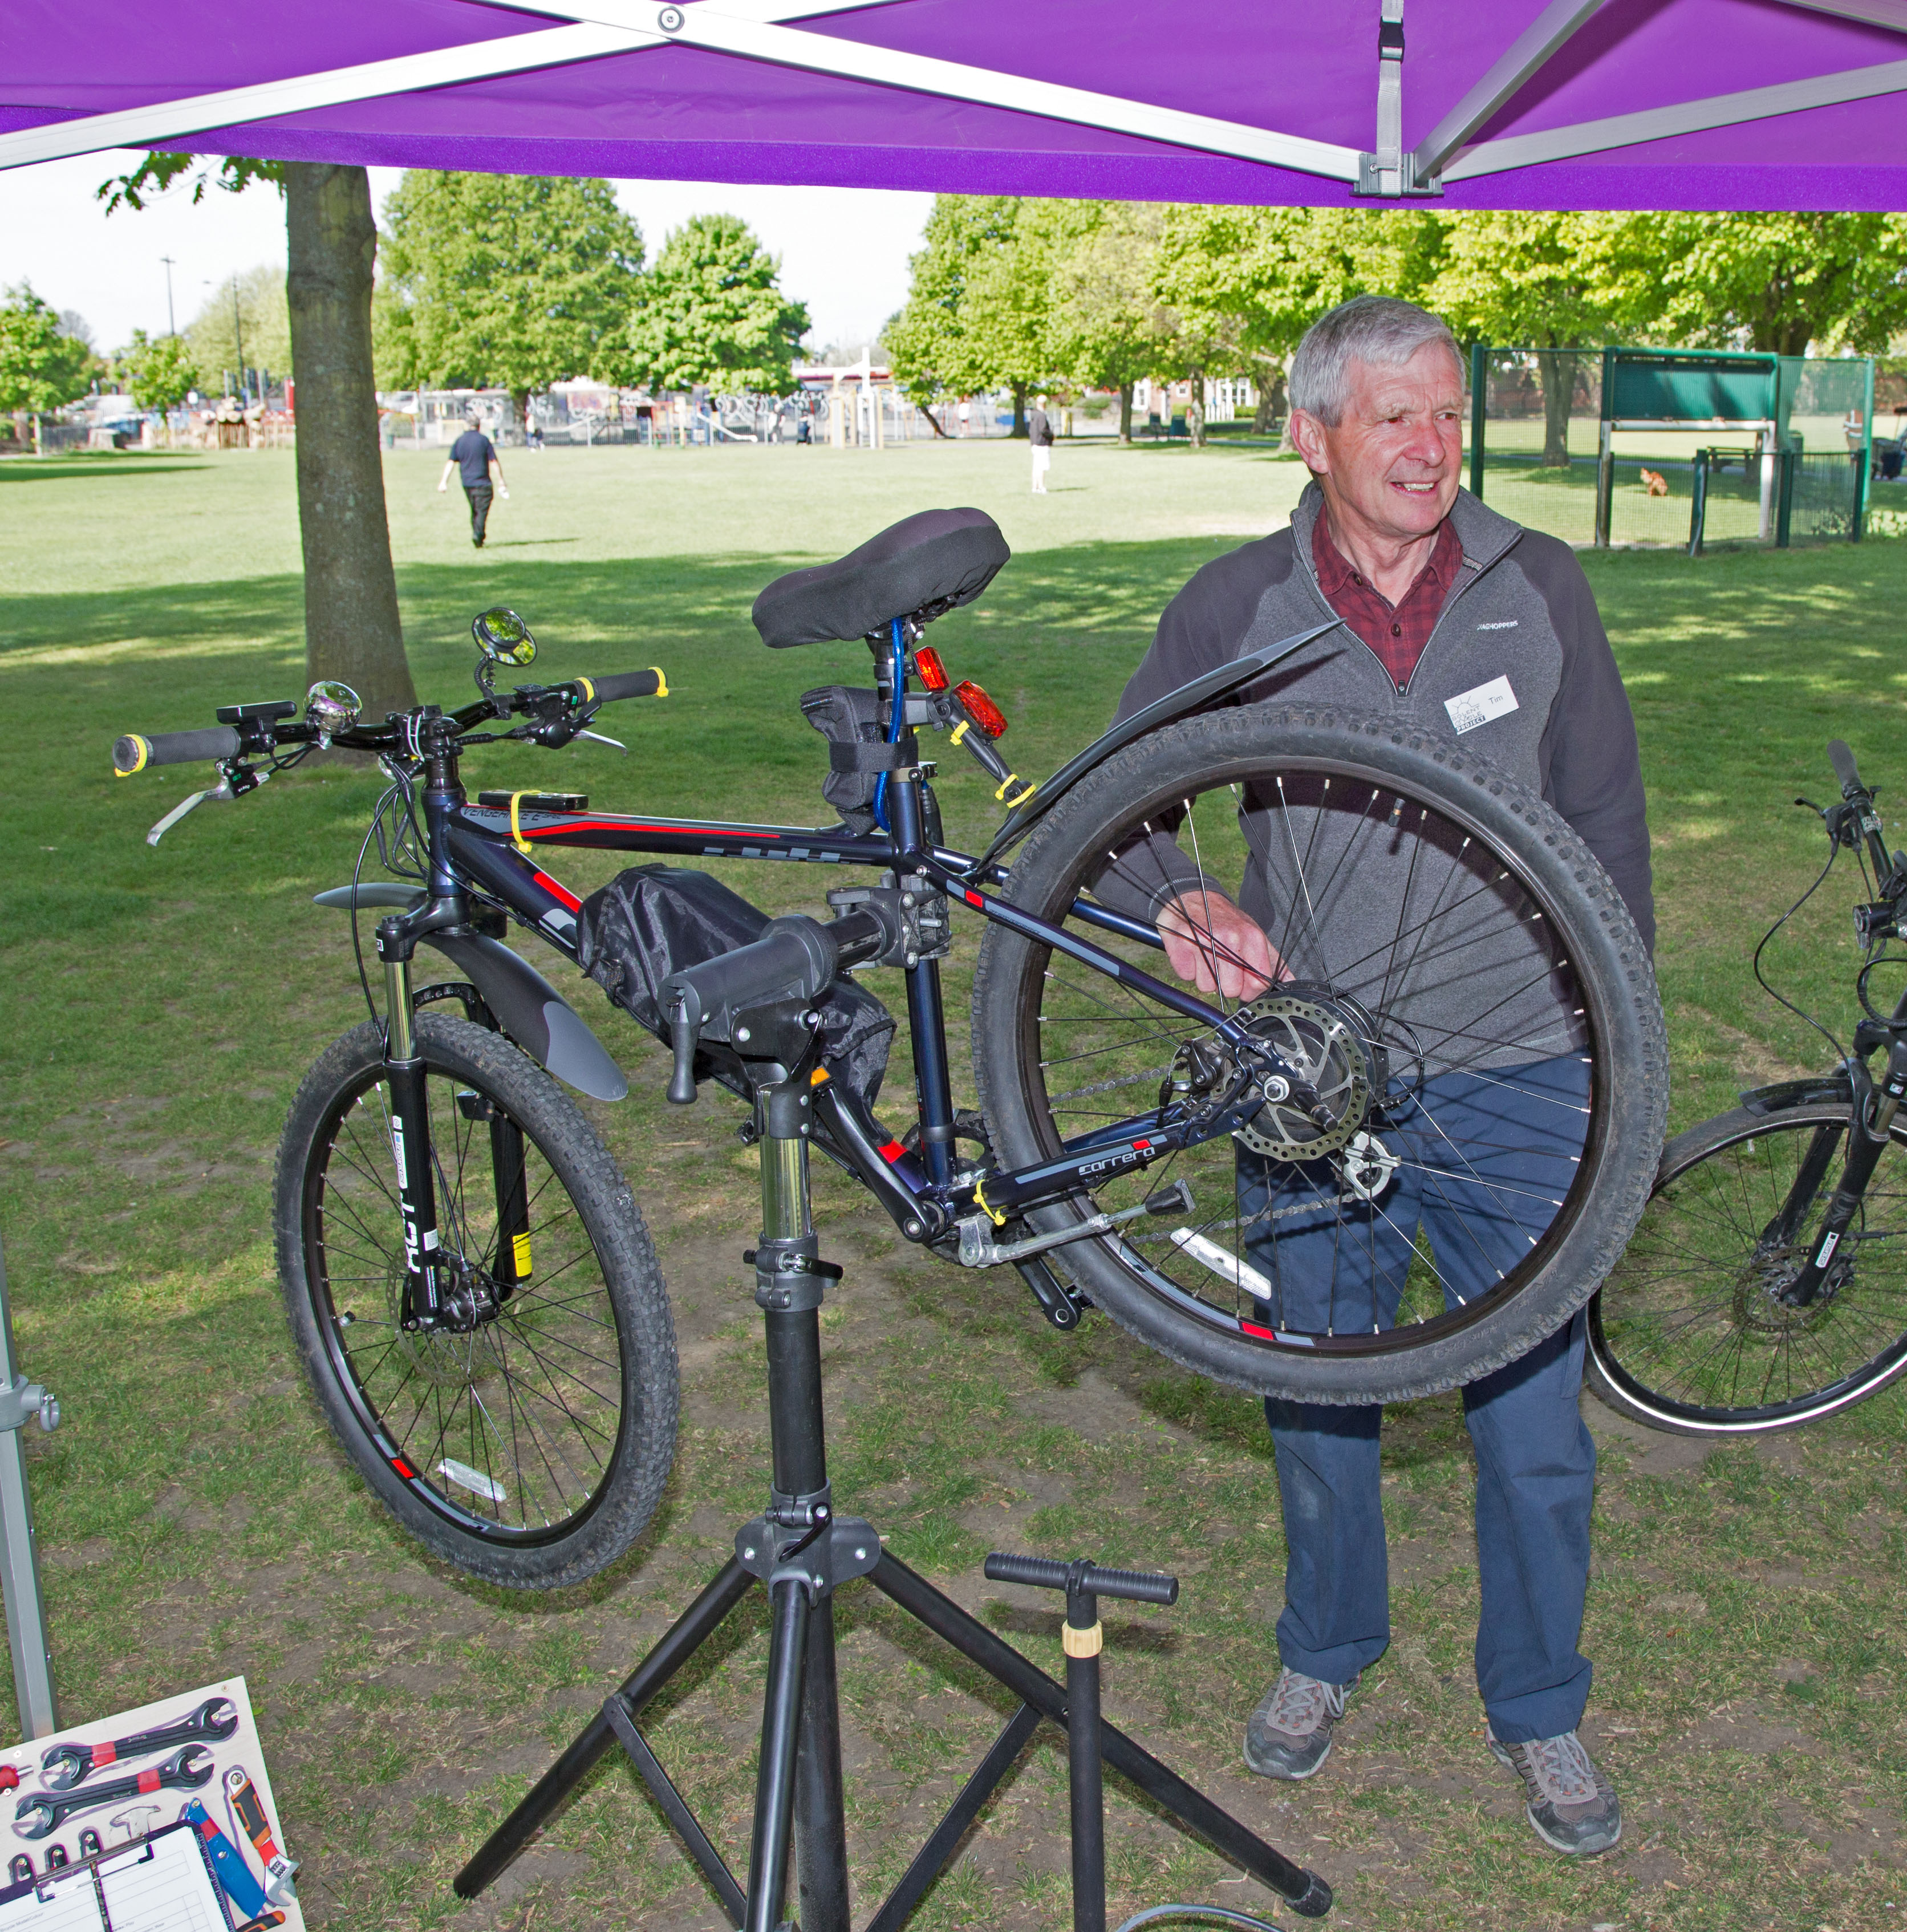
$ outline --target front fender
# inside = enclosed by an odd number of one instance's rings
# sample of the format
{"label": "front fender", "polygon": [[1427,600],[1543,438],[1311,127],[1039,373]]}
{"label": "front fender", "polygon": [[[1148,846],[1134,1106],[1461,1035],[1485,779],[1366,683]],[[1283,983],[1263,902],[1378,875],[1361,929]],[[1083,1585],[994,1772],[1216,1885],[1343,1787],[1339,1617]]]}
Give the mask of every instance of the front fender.
{"label": "front fender", "polygon": [[1741,1106],[1750,1113],[1765,1116],[1788,1111],[1798,1106],[1825,1104],[1846,1107],[1852,1106],[1853,1096],[1849,1075],[1843,1068],[1830,1074],[1787,1080],[1741,1093],[1739,1098]]}
{"label": "front fender", "polygon": [[[430,933],[424,940],[448,957],[477,988],[505,1031],[520,1047],[559,1078],[595,1098],[614,1102],[626,1096],[628,1084],[619,1066],[582,1018],[541,974],[500,941],[481,934]],[[421,890],[378,880],[355,888],[356,904],[408,910],[424,901]],[[355,889],[346,886],[316,895],[313,902],[335,909],[351,910]]]}

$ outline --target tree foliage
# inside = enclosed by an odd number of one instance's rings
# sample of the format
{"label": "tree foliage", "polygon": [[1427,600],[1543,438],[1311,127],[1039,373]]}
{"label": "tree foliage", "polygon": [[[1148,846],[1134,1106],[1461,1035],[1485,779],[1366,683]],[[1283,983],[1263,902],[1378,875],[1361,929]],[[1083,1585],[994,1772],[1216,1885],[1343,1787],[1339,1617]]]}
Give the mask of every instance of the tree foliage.
{"label": "tree foliage", "polygon": [[175,334],[149,340],[143,330],[134,329],[130,344],[121,352],[120,360],[134,401],[142,410],[169,410],[184,403],[188,395],[201,386],[201,374],[187,341]]}
{"label": "tree foliage", "polygon": [[778,286],[779,258],[767,253],[747,224],[733,214],[697,215],[670,235],[640,290],[640,299],[628,327],[626,352],[632,377],[657,389],[679,390],[702,385],[722,390],[787,394],[795,388],[793,366],[809,322],[806,306],[784,296]]}
{"label": "tree foliage", "polygon": [[70,400],[80,392],[94,358],[85,343],[62,332],[59,314],[23,282],[7,290],[0,304],[0,411],[21,411],[37,415]]}
{"label": "tree foliage", "polygon": [[640,235],[605,180],[482,175],[409,170],[384,204],[383,276],[376,295],[376,334],[378,374],[385,387],[504,388],[521,408],[528,395],[567,376],[624,374],[625,321],[635,296],[643,250]]}
{"label": "tree foliage", "polygon": [[1158,292],[1157,274],[1165,212],[1156,203],[1091,203],[1096,218],[1081,220],[1052,263],[1048,346],[1054,368],[1069,387],[1117,390],[1120,397],[1119,438],[1130,442],[1132,393],[1136,382],[1171,364],[1177,320]]}
{"label": "tree foliage", "polygon": [[290,326],[284,274],[274,266],[261,265],[213,286],[202,307],[181,332],[207,386],[218,382],[223,372],[250,368],[269,371],[280,377],[291,371]]}

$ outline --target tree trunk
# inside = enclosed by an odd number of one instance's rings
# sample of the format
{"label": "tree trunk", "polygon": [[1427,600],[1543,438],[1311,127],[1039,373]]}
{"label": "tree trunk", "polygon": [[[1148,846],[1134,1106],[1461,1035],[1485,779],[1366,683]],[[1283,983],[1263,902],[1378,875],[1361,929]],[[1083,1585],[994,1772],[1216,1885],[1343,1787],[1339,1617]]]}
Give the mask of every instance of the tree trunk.
{"label": "tree trunk", "polygon": [[1132,442],[1132,414],[1135,383],[1129,381],[1120,385],[1119,441],[1121,445],[1129,446]]}
{"label": "tree trunk", "polygon": [[1580,358],[1574,352],[1559,351],[1538,356],[1538,372],[1544,407],[1545,439],[1542,466],[1568,467],[1570,461],[1567,441],[1570,409]]}
{"label": "tree trunk", "polygon": [[1012,418],[1009,435],[1011,438],[1025,439],[1028,435],[1025,407],[1027,386],[1023,383],[1012,386],[1012,392],[1013,401]]}
{"label": "tree trunk", "polygon": [[928,422],[935,436],[941,440],[947,440],[947,433],[926,404],[917,403],[916,406]]}
{"label": "tree trunk", "polygon": [[1270,436],[1275,425],[1288,412],[1286,406],[1286,382],[1284,370],[1275,366],[1265,371],[1265,379],[1258,382],[1258,400],[1252,430],[1255,435]]}
{"label": "tree trunk", "polygon": [[1203,448],[1206,445],[1204,401],[1204,380],[1202,370],[1194,368],[1190,373],[1190,392],[1186,412],[1189,443],[1192,448]]}
{"label": "tree trunk", "polygon": [[387,520],[373,367],[370,313],[376,236],[367,172],[362,168],[289,161],[284,164],[289,262],[287,292],[296,392],[296,470],[304,578],[307,680],[340,679],[357,690],[369,722],[415,705],[415,691],[405,655]]}

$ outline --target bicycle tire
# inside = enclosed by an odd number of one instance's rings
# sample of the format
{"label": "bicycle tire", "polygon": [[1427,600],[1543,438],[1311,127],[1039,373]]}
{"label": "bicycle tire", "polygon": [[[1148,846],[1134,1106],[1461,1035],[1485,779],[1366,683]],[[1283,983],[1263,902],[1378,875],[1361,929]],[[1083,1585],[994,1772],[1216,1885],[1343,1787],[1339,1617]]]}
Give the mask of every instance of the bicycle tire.
{"label": "bicycle tire", "polygon": [[499,1279],[497,1125],[514,1126],[522,1136],[526,1252],[511,1246],[513,1286],[494,1317],[466,1333],[418,1336],[398,1328],[404,1250],[385,1136],[381,1029],[368,1022],[331,1045],[301,1083],[279,1147],[274,1194],[280,1286],[300,1358],[328,1425],[375,1496],[427,1548],[467,1574],[508,1588],[548,1589],[584,1581],[622,1555],[652,1517],[673,1458],[679,1403],[676,1354],[668,1303],[652,1243],[630,1190],[592,1125],[548,1074],[495,1031],[425,1011],[415,1021],[431,1114],[442,1240],[448,1255]]}
{"label": "bicycle tire", "polygon": [[[1383,1088],[1369,1118],[1392,1171],[1372,1197],[1308,1168],[1262,1155],[1264,1213],[1245,1201],[1243,1156],[1221,1138],[1195,1150],[1207,1184],[1231,1190],[1233,1216],[1202,1226],[1256,1230],[1275,1258],[1284,1215],[1329,1214],[1369,1250],[1408,1240],[1397,1312],[1385,1317],[1366,1269],[1371,1310],[1339,1318],[1334,1274],[1327,1321],[1285,1321],[1239,1276],[1220,1284],[1139,1222],[1048,1251],[1087,1295],[1137,1337],[1187,1368],[1254,1392],[1326,1403],[1366,1404],[1417,1398],[1473,1379],[1518,1357],[1571,1317],[1615,1262],[1649,1195],[1669,1088],[1666,1034],[1648,954],[1609,877],[1577,836],[1543,800],[1459,745],[1426,732],[1330,710],[1264,703],[1200,716],[1147,736],[1090,773],[1038,826],[1011,868],[1012,902],[1165,977],[1159,953],[1072,919],[1074,902],[1175,814],[1201,848],[1199,805],[1216,790],[1231,800],[1201,842],[1212,850],[1231,812],[1234,879],[1279,862],[1251,814],[1283,813],[1294,861],[1280,953],[1324,952],[1332,904],[1354,908],[1344,868],[1402,883],[1381,1004],[1363,1011],[1366,1067]],[[1439,1254],[1421,1231],[1384,1226],[1385,1191],[1412,1170],[1454,1226],[1510,1138],[1466,1150],[1463,1169],[1391,1150],[1436,1126],[1426,1096],[1471,1063],[1524,1074],[1537,1034],[1494,1036],[1444,1019],[1438,1048],[1405,1010],[1425,996],[1409,982],[1429,946],[1438,1000],[1464,998],[1465,949],[1478,970],[1535,944],[1545,947],[1543,985],[1573,988],[1565,1025],[1581,1034],[1580,1065],[1579,1152],[1552,1154],[1539,1232],[1468,1297],[1455,1284],[1471,1258]],[[972,1000],[976,1075],[997,1156],[1009,1169],[1057,1157],[1065,1140],[1055,1106],[1077,1125],[1080,1097],[1158,1077],[1141,1048],[1165,1040],[1183,1066],[1189,1025],[1153,1004],[1147,1034],[1119,1036],[1095,1012],[1121,989],[1055,951],[991,924],[982,946]],[[1129,1208],[1170,1186],[1181,1156],[1024,1216],[1039,1233],[1067,1231],[1093,1211]],[[1103,1034],[1108,1078],[1049,1094],[1042,1037],[1064,1026],[1069,1047]],[[1349,1010],[1343,969],[1305,988],[1325,1018]],[[1345,842],[1328,878],[1306,870],[1326,821]],[[1272,1208],[1279,1190],[1302,1180],[1316,1208]],[[1301,848],[1291,801],[1313,800],[1312,844]],[[1419,872],[1399,855],[1411,839],[1438,857]],[[1447,872],[1423,913],[1437,864]],[[1519,1186],[1489,1181],[1498,1202]],[[1348,965],[1375,974],[1369,954]]]}
{"label": "bicycle tire", "polygon": [[[1850,1112],[1846,1104],[1809,1103],[1771,1114],[1738,1108],[1685,1131],[1664,1149],[1655,1190],[1623,1260],[1590,1304],[1587,1375],[1595,1394],[1612,1409],[1663,1432],[1722,1439],[1782,1431],[1843,1412],[1885,1389],[1907,1371],[1907,1125],[1897,1120],[1856,1219],[1839,1249],[1846,1264],[1830,1294],[1807,1310],[1786,1308],[1771,1292],[1813,1246],[1812,1235],[1840,1178]],[[1780,1239],[1767,1238],[1818,1131],[1841,1134],[1805,1214]]]}

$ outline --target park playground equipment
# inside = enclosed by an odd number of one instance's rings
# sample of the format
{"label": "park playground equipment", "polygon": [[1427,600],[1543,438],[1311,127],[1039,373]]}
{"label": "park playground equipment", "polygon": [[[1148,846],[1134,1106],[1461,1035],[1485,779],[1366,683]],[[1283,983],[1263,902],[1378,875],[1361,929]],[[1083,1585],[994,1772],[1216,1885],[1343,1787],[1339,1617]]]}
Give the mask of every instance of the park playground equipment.
{"label": "park playground equipment", "polygon": [[1467,441],[1470,488],[1509,517],[1579,544],[1677,544],[1696,554],[1717,541],[1785,547],[1798,541],[1860,540],[1873,465],[1873,360],[1630,347],[1529,349],[1474,345],[1470,350],[1471,410]]}

